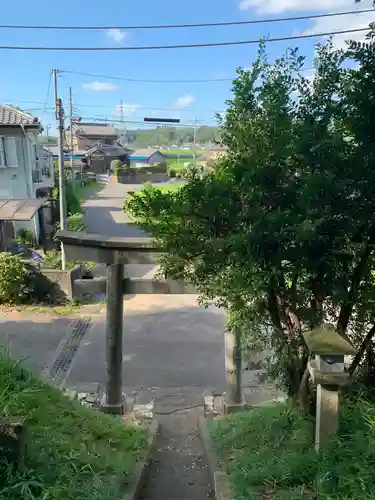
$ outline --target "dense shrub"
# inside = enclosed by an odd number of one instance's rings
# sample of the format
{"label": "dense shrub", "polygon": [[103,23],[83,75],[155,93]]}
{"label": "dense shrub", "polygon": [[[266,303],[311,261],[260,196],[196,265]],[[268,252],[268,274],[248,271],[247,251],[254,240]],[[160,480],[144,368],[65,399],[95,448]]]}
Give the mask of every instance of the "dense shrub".
{"label": "dense shrub", "polygon": [[8,302],[13,303],[21,303],[28,295],[28,271],[20,256],[3,252],[5,253],[0,253],[0,303],[4,303]]}
{"label": "dense shrub", "polygon": [[68,231],[77,232],[84,231],[85,229],[84,218],[84,214],[82,213],[75,213],[77,214],[70,215],[67,220],[67,223]]}
{"label": "dense shrub", "polygon": [[336,50],[331,41],[317,46],[313,82],[300,74],[305,59],[293,48],[270,64],[263,43],[250,71],[240,68],[233,84],[233,96],[220,123],[222,143],[228,151],[216,161],[214,170],[203,175],[190,171],[185,187],[175,197],[156,189],[145,197],[132,197],[128,208],[141,222],[141,227],[154,237],[164,255],[161,263],[163,275],[173,279],[184,279],[193,283],[200,293],[200,303],[219,305],[229,311],[229,328],[241,335],[242,345],[256,354],[260,351],[275,353],[268,365],[272,375],[282,383],[285,390],[307,411],[311,397],[308,365],[309,354],[303,335],[314,327],[326,323],[333,324],[338,334],[351,340],[359,350],[357,365],[367,356],[375,334],[374,314],[375,294],[375,229],[374,225],[375,161],[374,133],[375,127],[375,25],[372,25],[364,43],[350,42],[346,50]]}
{"label": "dense shrub", "polygon": [[75,191],[72,183],[68,182],[67,181],[65,188],[66,199],[67,211],[67,215],[69,216],[75,214],[82,213],[82,210],[80,201]]}
{"label": "dense shrub", "polygon": [[15,240],[18,243],[28,248],[34,248],[37,246],[35,237],[34,233],[30,229],[24,228],[18,230],[17,233]]}
{"label": "dense shrub", "polygon": [[0,303],[19,304],[23,303],[51,301],[55,295],[54,290],[54,285],[43,277],[38,269],[32,264],[24,262],[21,256],[8,253],[0,253]]}
{"label": "dense shrub", "polygon": [[177,172],[176,171],[174,168],[169,168],[168,173],[170,177],[176,177]]}

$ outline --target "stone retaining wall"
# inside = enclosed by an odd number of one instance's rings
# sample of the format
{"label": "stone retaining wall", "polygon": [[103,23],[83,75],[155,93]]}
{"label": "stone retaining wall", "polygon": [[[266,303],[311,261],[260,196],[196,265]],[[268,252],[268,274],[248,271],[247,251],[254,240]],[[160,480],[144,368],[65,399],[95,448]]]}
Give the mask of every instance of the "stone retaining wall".
{"label": "stone retaining wall", "polygon": [[63,271],[58,269],[51,269],[41,268],[40,271],[43,276],[48,279],[49,282],[54,284],[58,286],[61,291],[68,299],[73,300],[74,298],[74,279],[82,279],[82,270],[80,265],[70,270]]}

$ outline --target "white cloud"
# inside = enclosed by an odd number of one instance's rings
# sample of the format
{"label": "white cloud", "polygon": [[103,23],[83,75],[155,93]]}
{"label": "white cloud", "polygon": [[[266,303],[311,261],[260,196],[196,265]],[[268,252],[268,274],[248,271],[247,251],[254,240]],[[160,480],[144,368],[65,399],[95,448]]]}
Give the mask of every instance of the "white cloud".
{"label": "white cloud", "polygon": [[[355,15],[341,16],[326,18],[320,18],[313,20],[311,27],[303,32],[303,34],[325,33],[329,32],[349,30],[360,29],[364,28],[367,29],[370,23],[375,21],[375,11],[368,13],[359,13]],[[352,40],[361,41],[365,40],[367,30],[354,33],[347,33],[333,36],[333,43],[336,48],[346,48],[346,40]]]}
{"label": "white cloud", "polygon": [[117,104],[112,114],[115,116],[121,116],[121,110],[124,117],[127,117],[134,114],[141,106],[142,105],[136,104]]}
{"label": "white cloud", "polygon": [[[305,1],[297,0],[239,0],[239,8],[244,11],[247,10],[254,9],[258,12],[268,13],[295,12],[307,11],[314,12],[338,10],[348,10],[349,5],[347,0],[303,0]],[[371,6],[371,0],[364,0],[359,6],[360,10]],[[356,7],[353,0],[350,10]]]}
{"label": "white cloud", "polygon": [[194,103],[195,102],[195,98],[193,95],[189,94],[185,94],[177,99],[173,104],[173,107],[178,108],[184,108]]}
{"label": "white cloud", "polygon": [[117,43],[119,43],[123,41],[128,35],[128,33],[124,32],[119,29],[115,28],[114,28],[107,30],[106,34],[107,38]]}
{"label": "white cloud", "polygon": [[[363,0],[359,3],[352,2],[349,9],[347,0],[243,0],[239,0],[239,8],[242,10],[253,10],[257,13],[266,14],[281,14],[286,13],[293,16],[304,15],[314,12],[329,13],[340,12],[348,10],[360,10],[367,9],[372,7],[372,0]],[[309,35],[339,31],[367,28],[370,23],[375,21],[375,11],[367,13],[329,17],[316,18],[311,20],[309,28],[302,32],[291,29],[290,34],[293,35],[304,34]],[[365,39],[366,31],[342,34],[333,36],[333,42],[336,48],[342,48],[346,46],[345,41],[350,39],[360,41]],[[317,40],[313,38],[314,43]]]}
{"label": "white cloud", "polygon": [[107,82],[95,81],[91,81],[93,82],[85,83],[81,86],[84,90],[100,92],[111,92],[116,91],[120,88],[118,86],[112,83]]}

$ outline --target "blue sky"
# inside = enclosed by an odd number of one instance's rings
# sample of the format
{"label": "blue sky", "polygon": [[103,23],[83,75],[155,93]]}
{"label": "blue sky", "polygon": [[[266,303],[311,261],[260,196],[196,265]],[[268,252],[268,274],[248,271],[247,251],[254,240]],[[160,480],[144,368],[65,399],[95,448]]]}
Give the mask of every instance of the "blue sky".
{"label": "blue sky", "polygon": [[[0,102],[16,104],[30,110],[46,124],[53,124],[53,94],[51,89],[45,114],[43,109],[52,68],[89,73],[139,79],[183,80],[229,78],[233,76],[237,66],[249,67],[254,60],[257,49],[256,45],[159,51],[79,52],[53,52],[1,51]],[[292,16],[370,8],[372,0],[362,0],[361,4],[354,4],[354,0],[252,0],[139,0],[135,2],[110,0],[103,2],[65,0],[59,3],[45,0],[30,3],[23,0],[2,0],[0,24],[117,25],[202,23],[207,22],[269,18],[284,15]],[[67,105],[68,87],[72,86],[74,105],[85,119],[104,117],[115,119],[119,116],[119,103],[123,101],[125,118],[130,121],[140,121],[146,116],[180,117],[182,123],[189,123],[195,118],[206,124],[214,123],[214,113],[224,109],[224,101],[230,97],[231,82],[160,84],[117,81],[101,78],[61,73],[59,80],[60,95]],[[306,21],[213,28],[157,30],[101,31],[74,31],[0,30],[0,45],[92,46],[159,45],[216,42],[234,40],[256,39],[268,36],[278,37],[314,32],[360,28],[375,20],[375,13]],[[302,54],[307,56],[306,67],[311,67],[316,39],[298,41]],[[296,46],[296,41],[268,44],[268,54],[274,59],[289,46]],[[335,37],[335,43],[341,46],[345,37]],[[364,34],[357,34],[356,39],[362,39]]]}

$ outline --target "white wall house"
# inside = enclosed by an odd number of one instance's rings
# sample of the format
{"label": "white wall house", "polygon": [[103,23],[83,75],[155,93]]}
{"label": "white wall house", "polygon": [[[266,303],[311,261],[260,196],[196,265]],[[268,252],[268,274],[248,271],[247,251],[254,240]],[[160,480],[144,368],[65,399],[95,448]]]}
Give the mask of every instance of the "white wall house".
{"label": "white wall house", "polygon": [[[37,198],[41,189],[48,189],[54,186],[54,175],[52,155],[38,144],[38,136],[42,130],[41,125],[37,118],[9,106],[0,104],[0,200],[25,200]],[[37,238],[39,238],[39,219],[35,215],[30,222],[15,222],[15,230],[25,227],[33,230]]]}

